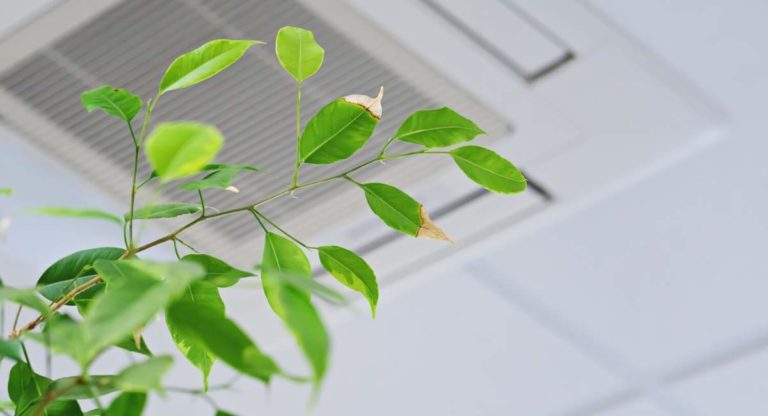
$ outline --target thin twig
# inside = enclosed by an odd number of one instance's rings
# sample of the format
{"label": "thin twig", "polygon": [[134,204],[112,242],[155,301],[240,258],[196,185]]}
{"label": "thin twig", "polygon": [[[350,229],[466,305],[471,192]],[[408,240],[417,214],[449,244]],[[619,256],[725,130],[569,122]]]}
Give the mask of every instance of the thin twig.
{"label": "thin twig", "polygon": [[12,331],[15,332],[18,326],[18,324],[20,316],[21,311],[23,306],[22,305],[18,305],[18,307],[15,316],[12,328]]}
{"label": "thin twig", "polygon": [[198,189],[197,191],[199,198],[201,206],[201,217],[205,217],[206,215],[206,206],[205,204],[203,195],[202,190]]}
{"label": "thin twig", "polygon": [[178,250],[177,242],[178,240],[174,238],[172,241],[173,245],[174,253],[178,260],[181,260],[181,257]]}
{"label": "thin twig", "polygon": [[195,253],[199,253],[199,251],[189,244],[185,242],[185,241],[178,237],[175,237],[175,240],[188,248]]}
{"label": "thin twig", "polygon": [[[260,217],[271,225],[276,229],[289,238],[298,244],[305,248],[309,250],[316,249],[317,247],[307,245],[300,240],[289,233],[282,228],[274,222],[257,210],[254,207],[251,211],[258,221]],[[263,223],[261,228],[264,228]]]}
{"label": "thin twig", "polygon": [[[130,198],[130,206],[128,222],[128,248],[132,247],[134,243],[134,218],[135,202],[137,190],[136,184],[138,172],[138,167],[140,148],[140,142],[138,141],[134,132],[130,120],[127,123],[134,145],[134,151],[133,168]],[[149,109],[145,117],[149,118]]]}

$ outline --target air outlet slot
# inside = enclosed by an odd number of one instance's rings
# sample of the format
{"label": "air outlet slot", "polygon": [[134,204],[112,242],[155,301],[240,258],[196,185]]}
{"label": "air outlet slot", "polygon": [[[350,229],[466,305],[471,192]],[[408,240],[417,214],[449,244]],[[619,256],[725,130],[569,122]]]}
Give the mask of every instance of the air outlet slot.
{"label": "air outlet slot", "polygon": [[[494,138],[509,132],[508,122],[447,82],[437,72],[431,73],[429,85],[412,80],[389,67],[393,59],[381,60],[334,29],[339,23],[330,24],[296,1],[169,0],[159,3],[148,0],[121,1],[0,74],[0,113],[26,137],[96,181],[98,185],[119,198],[125,198],[131,164],[132,143],[121,123],[99,114],[85,113],[80,104],[80,93],[103,83],[129,88],[145,100],[153,96],[165,68],[177,56],[209,40],[222,37],[260,39],[271,43],[277,29],[287,24],[309,27],[326,49],[325,65],[303,88],[303,124],[324,104],[342,95],[357,93],[374,95],[381,85],[385,85],[384,116],[370,144],[351,160],[333,167],[309,166],[302,170],[301,180],[308,181],[332,174],[358,161],[373,157],[406,116],[417,109],[448,105],[476,120]],[[294,158],[294,82],[281,69],[273,54],[273,45],[253,47],[244,59],[220,75],[193,88],[168,94],[161,99],[152,122],[191,119],[216,124],[227,138],[220,162],[253,164],[263,169],[263,173],[245,176],[236,184],[241,194],[212,191],[205,193],[208,204],[220,209],[242,205],[286,187]],[[341,222],[352,212],[365,209],[363,200],[344,184],[334,184],[297,193],[298,198],[282,198],[265,208],[266,215],[309,236]],[[202,249],[223,256],[236,264],[252,265],[258,253],[257,231],[249,216],[231,216],[189,231],[188,238]],[[451,162],[445,159],[432,158],[414,163],[406,161],[373,167],[360,173],[360,179],[411,183],[426,179]],[[163,192],[166,200],[194,202],[196,198],[188,192],[169,187]],[[396,62],[414,61],[413,56],[403,48]],[[393,151],[409,148],[403,144],[394,144]],[[148,175],[148,166],[142,166],[141,175]]]}

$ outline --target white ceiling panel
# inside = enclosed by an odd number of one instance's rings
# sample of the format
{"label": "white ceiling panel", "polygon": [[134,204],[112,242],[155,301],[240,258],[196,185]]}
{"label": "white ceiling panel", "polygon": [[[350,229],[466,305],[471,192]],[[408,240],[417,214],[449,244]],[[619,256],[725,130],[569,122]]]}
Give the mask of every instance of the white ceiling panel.
{"label": "white ceiling panel", "polygon": [[591,416],[674,416],[671,413],[661,410],[654,404],[652,402],[643,400],[631,403],[595,413]]}
{"label": "white ceiling panel", "polygon": [[[760,214],[768,211],[768,200],[754,201],[743,197],[743,192],[735,188],[721,191],[720,198],[729,203],[719,206],[710,204],[711,184],[698,173],[712,168],[705,159],[686,170],[678,170],[676,175],[647,182],[554,228],[550,228],[515,244],[506,245],[474,261],[477,267],[486,272],[481,275],[518,298],[535,302],[594,342],[637,375],[652,375],[681,369],[692,363],[751,341],[756,335],[768,332],[764,295],[768,290],[768,264],[750,260],[764,257],[764,235],[768,234],[768,226]],[[740,221],[697,222],[691,218],[716,218],[719,212],[742,212]],[[682,188],[688,189],[685,196],[679,195]]]}
{"label": "white ceiling panel", "polygon": [[[363,414],[370,416],[387,415],[496,415],[523,414],[527,416],[553,415],[615,393],[623,387],[615,377],[552,333],[538,325],[525,314],[460,271],[419,279],[420,284],[384,294],[375,322],[365,315],[335,325],[333,363],[320,400],[314,412],[317,416]],[[268,405],[259,394],[238,400],[259,403],[258,411],[252,408],[249,414],[301,414],[306,407],[309,391],[308,386],[298,387],[277,381],[272,389]],[[301,357],[279,357],[287,368],[303,368]]]}
{"label": "white ceiling panel", "polygon": [[751,416],[762,416],[768,414],[768,351],[764,349],[741,359],[682,382],[671,389],[673,394],[679,401],[687,404],[699,416],[717,416],[728,415]]}

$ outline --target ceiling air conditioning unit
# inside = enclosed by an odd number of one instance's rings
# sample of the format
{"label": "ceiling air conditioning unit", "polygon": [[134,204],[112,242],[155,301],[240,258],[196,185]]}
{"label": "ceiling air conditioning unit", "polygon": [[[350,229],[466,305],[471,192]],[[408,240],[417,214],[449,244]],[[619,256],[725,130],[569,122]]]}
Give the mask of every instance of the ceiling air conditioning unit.
{"label": "ceiling air conditioning unit", "polygon": [[[451,166],[451,160],[434,158],[394,162],[368,168],[359,175],[363,181],[384,181],[403,187],[428,207],[437,223],[459,242],[455,247],[398,237],[366,211],[361,193],[344,183],[310,189],[276,201],[264,212],[314,244],[336,243],[358,250],[375,266],[384,285],[441,257],[481,241],[488,235],[511,237],[522,223],[566,213],[712,141],[721,133],[723,115],[669,67],[629,38],[581,0],[262,0],[254,1],[214,0],[61,0],[0,42],[0,115],[6,124],[77,171],[95,178],[102,191],[124,200],[129,183],[131,143],[119,122],[84,112],[78,103],[81,91],[106,83],[124,87],[146,98],[151,97],[166,66],[176,56],[216,37],[272,39],[278,27],[290,24],[310,28],[327,51],[326,64],[305,88],[303,114],[311,114],[335,97],[356,93],[372,95],[384,84],[384,116],[371,143],[357,157],[370,157],[408,114],[417,109],[447,105],[472,118],[490,134],[481,140],[520,165],[531,181],[530,191],[518,197],[501,197],[480,191]],[[217,124],[227,139],[221,161],[259,165],[264,172],[239,181],[240,195],[209,193],[208,203],[218,208],[239,205],[285,187],[293,161],[293,83],[280,69],[271,46],[254,48],[245,61],[197,87],[172,94],[159,105],[155,120],[194,119]],[[187,232],[191,242],[240,266],[252,266],[260,257],[257,226],[247,214],[209,222]],[[307,181],[333,172],[328,167],[310,166],[301,172]],[[190,198],[179,190],[167,189],[164,197],[170,201]]]}

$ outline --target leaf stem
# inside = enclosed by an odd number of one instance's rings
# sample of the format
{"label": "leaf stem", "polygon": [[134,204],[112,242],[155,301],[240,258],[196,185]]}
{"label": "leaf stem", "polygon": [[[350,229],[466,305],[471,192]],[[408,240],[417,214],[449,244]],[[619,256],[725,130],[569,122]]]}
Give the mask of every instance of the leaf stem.
{"label": "leaf stem", "polygon": [[135,199],[137,191],[146,181],[137,187],[136,183],[137,179],[139,155],[141,147],[146,136],[147,128],[152,115],[152,113],[159,100],[159,96],[154,99],[150,99],[148,102],[141,130],[138,138],[136,136],[130,121],[127,123],[133,141],[135,145],[133,171],[131,189],[130,211],[128,224],[129,232],[128,245],[127,249],[129,250],[134,247],[134,236],[133,229],[134,217]]}
{"label": "leaf stem", "polygon": [[396,136],[392,136],[387,140],[378,155],[378,156],[379,159],[383,158],[387,149],[390,145],[396,138]]}
{"label": "leaf stem", "polygon": [[203,195],[202,190],[198,189],[197,191],[199,198],[201,206],[201,217],[205,217],[206,215],[206,207]]}
{"label": "leaf stem", "polygon": [[18,324],[20,316],[22,309],[23,306],[22,305],[18,305],[18,306],[13,323],[12,330],[14,332],[15,332],[18,326]]}
{"label": "leaf stem", "polygon": [[[128,224],[128,244],[127,248],[133,247],[134,241],[134,232],[133,228],[134,222],[134,218],[135,202],[137,190],[136,182],[137,180],[138,168],[140,149],[140,143],[137,139],[132,127],[130,120],[127,124],[133,141],[135,146],[134,147],[133,172],[132,176],[130,200],[130,206]],[[149,117],[149,109],[147,115],[145,119]]]}
{"label": "leaf stem", "polygon": [[175,237],[172,241],[175,255],[178,260],[181,260],[181,257],[178,249],[177,242],[178,241]]}
{"label": "leaf stem", "polygon": [[185,246],[189,249],[195,253],[199,253],[199,251],[192,246],[181,239],[177,237],[175,237],[175,240]]}
{"label": "leaf stem", "polygon": [[137,190],[141,189],[141,188],[154,178],[153,176],[150,176],[137,185]]}
{"label": "leaf stem", "polygon": [[257,221],[264,232],[265,234],[269,232],[269,231],[264,224],[258,213],[255,209],[251,208],[249,211],[254,217]]}
{"label": "leaf stem", "polygon": [[349,176],[348,175],[344,175],[343,178],[344,179],[361,188],[361,189],[363,188],[363,184],[355,180]]}
{"label": "leaf stem", "polygon": [[271,225],[276,229],[289,238],[298,244],[305,248],[309,250],[317,249],[317,247],[308,245],[303,242],[286,231],[274,222],[260,212],[254,208],[250,210],[260,223],[266,232],[266,229],[263,225],[259,219],[259,217],[264,220]]}
{"label": "leaf stem", "polygon": [[38,378],[34,375],[35,373],[26,346],[24,342],[20,342],[20,345],[29,370],[33,373],[32,379],[36,390],[38,395],[42,395],[42,390],[38,383]]}
{"label": "leaf stem", "polygon": [[300,139],[301,135],[300,118],[300,110],[301,92],[302,82],[298,80],[297,84],[297,88],[295,109],[296,117],[296,138],[295,161],[293,173],[291,179],[291,188],[295,188],[298,186],[298,182],[299,170],[301,165],[300,152]]}
{"label": "leaf stem", "polygon": [[100,400],[98,392],[91,381],[90,376],[86,370],[82,375],[83,382],[86,383],[92,396],[94,402],[103,415],[105,409]]}

